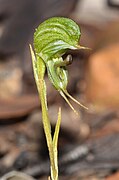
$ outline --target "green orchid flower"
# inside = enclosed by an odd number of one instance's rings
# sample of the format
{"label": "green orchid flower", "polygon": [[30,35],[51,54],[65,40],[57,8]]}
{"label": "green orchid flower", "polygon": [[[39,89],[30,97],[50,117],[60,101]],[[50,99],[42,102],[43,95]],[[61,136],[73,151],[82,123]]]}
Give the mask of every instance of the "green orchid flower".
{"label": "green orchid flower", "polygon": [[58,138],[60,126],[61,118],[61,109],[59,109],[58,118],[54,135],[52,139],[51,132],[51,127],[48,115],[47,101],[46,92],[46,86],[45,82],[44,77],[46,70],[49,78],[51,82],[55,88],[66,101],[73,110],[74,112],[78,114],[67,98],[68,97],[81,106],[87,109],[87,108],[71,96],[67,91],[68,79],[68,75],[67,66],[72,63],[72,57],[73,56],[69,55],[64,59],[63,60],[63,56],[69,49],[73,50],[80,49],[87,49],[87,48],[80,46],[79,43],[80,38],[81,34],[79,26],[72,20],[67,18],[61,17],[54,17],[45,21],[39,25],[34,34],[34,52],[30,44],[30,46],[31,54],[32,58],[34,74],[39,94],[41,103],[44,129],[48,146],[51,165],[51,179],[53,180],[57,180],[58,178],[58,171],[57,148]]}

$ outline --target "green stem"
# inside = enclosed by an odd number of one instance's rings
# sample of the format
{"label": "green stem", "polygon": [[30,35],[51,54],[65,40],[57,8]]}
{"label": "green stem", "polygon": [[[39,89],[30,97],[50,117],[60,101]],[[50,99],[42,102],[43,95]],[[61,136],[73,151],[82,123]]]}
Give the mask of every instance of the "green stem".
{"label": "green stem", "polygon": [[52,139],[51,131],[51,127],[48,115],[47,101],[46,92],[46,87],[44,79],[45,71],[45,65],[43,61],[40,57],[37,56],[37,60],[36,58],[33,51],[31,45],[30,48],[32,59],[34,74],[35,79],[37,86],[38,91],[41,103],[42,111],[42,118],[44,130],[46,138],[48,148],[49,152],[51,168],[51,179],[54,180],[58,180],[58,164],[56,163],[57,161],[57,153],[56,146],[57,144],[59,131],[58,126],[58,124],[60,128],[61,114],[59,110],[59,114],[57,124],[56,126],[57,132],[55,132],[55,136],[54,138],[55,140]]}
{"label": "green stem", "polygon": [[52,180],[58,180],[56,179],[57,175],[57,170],[55,162],[54,152],[53,147],[53,143],[51,133],[50,126],[50,122],[48,116],[48,112],[46,103],[45,99],[46,99],[45,95],[46,95],[45,89],[46,89],[44,80],[42,79],[43,80],[39,80],[39,84],[40,90],[38,90],[39,92],[41,103],[42,109],[42,113],[43,123],[46,139],[49,152],[50,159],[51,165],[51,172]]}

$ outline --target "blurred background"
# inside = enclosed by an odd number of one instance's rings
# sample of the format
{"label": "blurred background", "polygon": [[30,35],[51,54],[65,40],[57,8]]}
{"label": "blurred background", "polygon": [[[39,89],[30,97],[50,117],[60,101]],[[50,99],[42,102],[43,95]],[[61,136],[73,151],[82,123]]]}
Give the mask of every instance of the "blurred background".
{"label": "blurred background", "polygon": [[40,104],[36,87],[34,80],[29,49],[29,44],[33,44],[33,36],[35,29],[42,22],[49,17],[58,16],[69,17],[78,23],[81,29],[81,34],[80,45],[88,47],[92,50],[69,51],[68,53],[72,54],[74,60],[72,65],[68,67],[69,77],[68,91],[81,102],[90,109],[86,110],[76,106],[76,109],[80,112],[80,116],[76,116],[60,96],[58,92],[54,89],[46,76],[49,112],[52,125],[52,133],[54,130],[54,126],[56,122],[58,107],[62,106],[62,120],[59,141],[59,163],[60,179],[65,180],[119,180],[119,110],[119,20],[119,0],[98,0],[94,1],[88,0],[14,0],[0,0],[0,179],[5,180],[32,180],[47,179],[49,172],[49,162],[47,148],[42,125],[42,120]]}

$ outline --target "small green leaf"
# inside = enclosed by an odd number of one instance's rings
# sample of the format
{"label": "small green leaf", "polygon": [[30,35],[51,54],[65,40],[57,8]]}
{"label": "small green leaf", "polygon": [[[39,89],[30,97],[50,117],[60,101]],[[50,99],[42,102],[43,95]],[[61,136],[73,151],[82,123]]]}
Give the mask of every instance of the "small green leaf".
{"label": "small green leaf", "polygon": [[59,108],[58,117],[57,124],[56,122],[55,130],[53,138],[53,146],[56,150],[57,147],[58,139],[60,127],[61,121],[61,108]]}
{"label": "small green leaf", "polygon": [[[57,151],[58,141],[59,133],[61,121],[61,108],[59,108],[58,117],[57,124],[56,122],[55,130],[53,138],[53,145],[54,157],[54,161],[57,173],[58,176],[58,149]],[[57,176],[56,178],[58,178]]]}

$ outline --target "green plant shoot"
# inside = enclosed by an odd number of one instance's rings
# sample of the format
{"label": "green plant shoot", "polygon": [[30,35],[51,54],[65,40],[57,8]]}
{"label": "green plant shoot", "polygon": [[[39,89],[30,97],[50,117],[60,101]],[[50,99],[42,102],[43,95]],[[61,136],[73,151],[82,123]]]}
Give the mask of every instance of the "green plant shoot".
{"label": "green plant shoot", "polygon": [[49,152],[51,167],[51,179],[54,180],[58,180],[58,170],[57,149],[58,137],[59,133],[61,118],[61,109],[59,109],[58,118],[56,125],[55,132],[53,137],[52,139],[51,132],[51,127],[48,115],[47,101],[46,90],[46,86],[44,78],[45,72],[47,70],[48,77],[55,88],[66,101],[75,113],[77,113],[77,112],[71,104],[68,99],[69,98],[81,106],[85,108],[82,104],[72,97],[67,91],[68,80],[68,76],[67,65],[71,64],[72,63],[72,59],[71,55],[68,55],[64,60],[62,56],[66,53],[68,49],[76,50],[77,49],[87,49],[87,48],[80,46],[79,43],[80,38],[81,34],[79,26],[72,20],[67,18],[59,17],[54,17],[45,21],[41,24],[39,26],[36,30],[34,34],[34,52],[30,44],[30,48],[32,59],[34,74],[35,79],[40,98],[42,110],[42,116],[44,128],[45,133]]}

